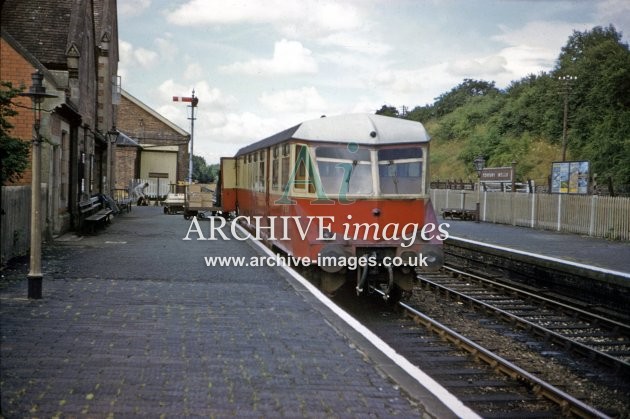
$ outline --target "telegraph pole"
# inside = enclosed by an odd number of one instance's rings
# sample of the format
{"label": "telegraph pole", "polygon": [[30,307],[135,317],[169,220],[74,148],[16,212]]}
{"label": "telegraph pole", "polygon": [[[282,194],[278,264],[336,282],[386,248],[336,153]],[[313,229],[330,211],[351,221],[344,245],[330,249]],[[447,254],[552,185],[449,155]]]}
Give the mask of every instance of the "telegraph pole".
{"label": "telegraph pole", "polygon": [[191,103],[190,107],[191,111],[189,119],[191,122],[190,151],[189,156],[189,166],[188,181],[190,185],[192,183],[193,163],[194,141],[194,129],[195,113],[195,109],[198,103],[198,97],[195,97],[195,92],[193,88],[191,97],[183,97],[173,96],[173,101],[178,102],[180,101],[183,102]]}
{"label": "telegraph pole", "polygon": [[557,79],[564,83],[562,91],[564,98],[563,123],[562,146],[562,162],[567,161],[566,160],[568,121],[569,95],[571,87],[571,83],[578,79],[577,77],[571,76],[562,76]]}

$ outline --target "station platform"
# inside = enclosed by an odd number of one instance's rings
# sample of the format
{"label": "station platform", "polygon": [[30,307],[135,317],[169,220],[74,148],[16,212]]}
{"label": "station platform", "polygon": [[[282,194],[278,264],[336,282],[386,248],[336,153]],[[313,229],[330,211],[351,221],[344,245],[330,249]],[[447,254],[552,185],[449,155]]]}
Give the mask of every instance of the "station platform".
{"label": "station platform", "polygon": [[568,262],[591,266],[624,274],[630,279],[630,242],[624,241],[615,241],[573,234],[519,227],[509,225],[480,222],[444,219],[439,218],[439,223],[446,222],[451,226],[446,230],[453,239],[464,239],[507,248]]}
{"label": "station platform", "polygon": [[376,343],[352,327],[292,276],[279,269],[266,266],[207,266],[205,257],[226,256],[256,257],[265,254],[251,242],[229,240],[184,240],[192,225],[180,215],[165,215],[160,207],[139,207],[114,219],[111,225],[94,235],[81,237],[66,234],[43,248],[43,300],[27,300],[27,260],[2,271],[0,284],[1,372],[0,417],[417,417],[467,417],[473,414],[444,390],[412,376]]}

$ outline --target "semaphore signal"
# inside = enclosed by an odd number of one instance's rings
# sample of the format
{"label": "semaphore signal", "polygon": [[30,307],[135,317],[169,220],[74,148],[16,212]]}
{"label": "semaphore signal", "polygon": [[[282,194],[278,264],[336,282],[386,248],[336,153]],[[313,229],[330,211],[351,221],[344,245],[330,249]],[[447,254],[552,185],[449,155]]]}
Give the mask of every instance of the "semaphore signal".
{"label": "semaphore signal", "polygon": [[192,183],[193,161],[194,130],[195,112],[195,108],[197,107],[199,99],[195,96],[195,92],[193,88],[191,97],[173,96],[172,98],[174,102],[182,102],[191,103],[191,115],[189,119],[191,120],[190,150],[189,159],[189,169],[188,180],[189,184]]}

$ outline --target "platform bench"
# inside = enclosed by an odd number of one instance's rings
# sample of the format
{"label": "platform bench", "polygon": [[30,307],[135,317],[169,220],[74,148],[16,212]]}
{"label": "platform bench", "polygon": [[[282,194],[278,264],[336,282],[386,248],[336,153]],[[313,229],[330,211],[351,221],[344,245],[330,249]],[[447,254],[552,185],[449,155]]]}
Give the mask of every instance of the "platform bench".
{"label": "platform bench", "polygon": [[89,227],[90,233],[94,233],[96,226],[104,226],[110,222],[110,217],[113,212],[111,209],[103,207],[99,197],[97,196],[92,196],[89,200],[81,201],[79,204],[79,211],[81,215],[82,223],[82,227]]}
{"label": "platform bench", "polygon": [[441,208],[442,216],[445,219],[449,218],[451,219],[472,220],[476,220],[477,216],[477,211],[468,209],[456,208]]}

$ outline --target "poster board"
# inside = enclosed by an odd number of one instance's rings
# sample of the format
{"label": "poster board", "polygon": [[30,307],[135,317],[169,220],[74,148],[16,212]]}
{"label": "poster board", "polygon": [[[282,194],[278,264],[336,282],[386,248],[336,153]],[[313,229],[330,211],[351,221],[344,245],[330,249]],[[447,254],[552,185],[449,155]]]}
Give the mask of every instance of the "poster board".
{"label": "poster board", "polygon": [[553,162],[551,170],[551,193],[570,194],[587,194],[588,190],[590,173],[590,161],[571,161],[569,162]]}

